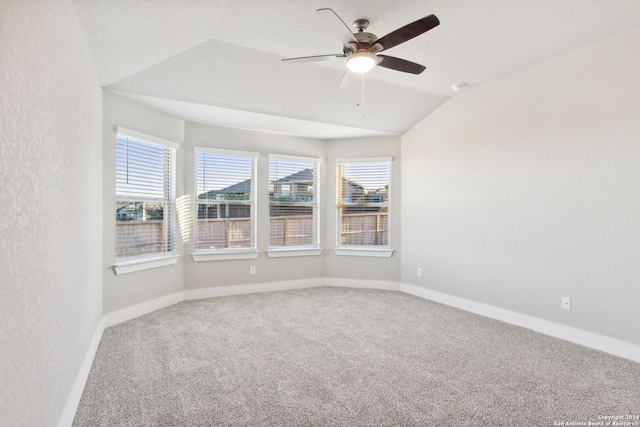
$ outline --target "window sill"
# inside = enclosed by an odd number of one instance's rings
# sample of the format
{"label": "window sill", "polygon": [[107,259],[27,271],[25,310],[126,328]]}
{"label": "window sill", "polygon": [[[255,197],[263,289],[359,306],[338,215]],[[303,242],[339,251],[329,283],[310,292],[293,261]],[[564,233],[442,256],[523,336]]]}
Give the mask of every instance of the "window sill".
{"label": "window sill", "polygon": [[147,258],[127,261],[122,261],[113,266],[116,275],[120,275],[155,268],[176,264],[179,257],[179,255],[170,255],[168,256],[164,256],[151,258]]}
{"label": "window sill", "polygon": [[200,252],[192,253],[191,256],[194,262],[217,261],[229,260],[250,259],[256,259],[258,256],[258,251],[220,251],[218,252]]}
{"label": "window sill", "polygon": [[322,248],[310,248],[292,247],[287,248],[271,248],[267,250],[267,255],[271,258],[286,257],[309,256],[319,256],[322,252]]}
{"label": "window sill", "polygon": [[364,247],[343,247],[339,248],[334,248],[335,255],[342,256],[349,256],[372,257],[391,257],[394,251],[393,249],[385,247],[370,248]]}

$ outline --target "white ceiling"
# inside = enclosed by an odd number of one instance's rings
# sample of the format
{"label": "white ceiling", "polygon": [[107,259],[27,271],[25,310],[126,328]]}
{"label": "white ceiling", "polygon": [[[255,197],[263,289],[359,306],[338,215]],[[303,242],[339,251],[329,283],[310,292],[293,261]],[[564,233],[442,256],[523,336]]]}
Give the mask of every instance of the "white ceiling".
{"label": "white ceiling", "polygon": [[[374,135],[402,134],[452,96],[451,84],[464,83],[473,88],[527,67],[589,44],[640,24],[640,0],[349,0],[73,0],[100,78],[105,89],[189,121],[327,139]],[[370,21],[369,31],[380,37],[406,24],[433,13],[440,19],[441,25],[416,38],[389,50],[389,54],[428,66],[421,75],[412,75],[377,67],[366,75],[364,83],[364,109],[357,105],[361,84],[340,90],[339,83],[345,66],[339,58],[328,62],[285,64],[281,58],[336,53],[341,53],[342,45],[327,28],[315,11],[327,7],[333,9],[349,26],[356,19],[364,18]]]}

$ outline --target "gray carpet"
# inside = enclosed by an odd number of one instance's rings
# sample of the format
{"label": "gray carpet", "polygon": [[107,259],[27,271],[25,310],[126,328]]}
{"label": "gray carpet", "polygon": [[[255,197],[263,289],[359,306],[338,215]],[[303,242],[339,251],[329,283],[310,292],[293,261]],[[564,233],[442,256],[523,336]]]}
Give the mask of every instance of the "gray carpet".
{"label": "gray carpet", "polygon": [[198,426],[221,425],[244,426],[409,426],[450,425],[499,426],[504,425],[551,426],[555,423],[598,421],[598,416],[640,414],[640,364],[398,292],[336,288],[317,288],[301,290],[187,301],[110,328],[104,332],[73,426]]}

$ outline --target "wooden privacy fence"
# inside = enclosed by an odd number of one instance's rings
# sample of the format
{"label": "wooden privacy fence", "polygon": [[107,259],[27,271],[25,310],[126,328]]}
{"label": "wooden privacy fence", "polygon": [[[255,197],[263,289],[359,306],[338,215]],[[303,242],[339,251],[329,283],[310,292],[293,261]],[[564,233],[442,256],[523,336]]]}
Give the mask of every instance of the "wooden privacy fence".
{"label": "wooden privacy fence", "polygon": [[[164,245],[163,221],[116,221],[116,254],[117,258],[162,252]],[[199,219],[197,225],[197,249],[245,248],[251,246],[251,224],[249,218],[232,218],[228,219]],[[357,214],[342,214],[341,245],[388,245],[388,235],[387,231],[388,213],[357,213]],[[314,244],[314,223],[312,215],[296,215],[298,216],[271,217],[270,246],[298,246]]]}
{"label": "wooden privacy fence", "polygon": [[346,245],[388,245],[388,214],[377,212],[375,213],[342,214],[341,240],[341,244]]}
{"label": "wooden privacy fence", "polygon": [[[239,218],[235,219],[198,219],[198,233],[199,249],[229,248],[241,248],[250,246],[250,220],[246,218]],[[388,245],[388,213],[371,213],[343,214],[342,218],[341,239],[341,244],[348,245]],[[314,244],[314,224],[312,215],[297,215],[291,216],[271,217],[270,238],[270,246],[298,246]]]}
{"label": "wooden privacy fence", "polygon": [[165,245],[162,220],[149,220],[145,221],[116,221],[116,258],[137,256],[154,253],[162,252]]}
{"label": "wooden privacy fence", "polygon": [[283,246],[295,246],[312,245],[314,242],[314,223],[312,215],[301,215],[297,216],[291,216],[271,217],[270,222],[270,246],[274,247]]}
{"label": "wooden privacy fence", "polygon": [[198,219],[196,249],[246,248],[251,246],[251,224],[249,218],[231,218],[229,219]]}

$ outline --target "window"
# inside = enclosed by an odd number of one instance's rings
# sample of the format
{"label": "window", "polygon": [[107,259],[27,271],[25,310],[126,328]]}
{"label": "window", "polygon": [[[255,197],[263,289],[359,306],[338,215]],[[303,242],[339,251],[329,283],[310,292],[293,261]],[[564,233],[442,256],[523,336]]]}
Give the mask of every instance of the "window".
{"label": "window", "polygon": [[175,182],[176,171],[175,156],[177,144],[118,127],[116,142],[116,262],[133,261],[165,255],[174,255],[175,247],[175,199],[176,195]]}
{"label": "window", "polygon": [[[196,147],[195,152],[195,175],[197,220],[195,230],[195,253],[246,252],[256,250],[255,233],[255,220],[256,204],[255,200],[256,162],[257,154],[252,153]],[[194,256],[194,260],[206,260],[206,258],[199,259]]]}
{"label": "window", "polygon": [[269,162],[270,238],[269,245],[270,249],[299,248],[317,248],[319,243],[318,183],[319,167],[319,159],[314,159],[274,155],[269,155]]}
{"label": "window", "polygon": [[375,159],[359,159],[339,160],[337,164],[337,242],[339,246],[384,247],[389,245],[389,222],[390,172],[391,158],[377,158]]}

